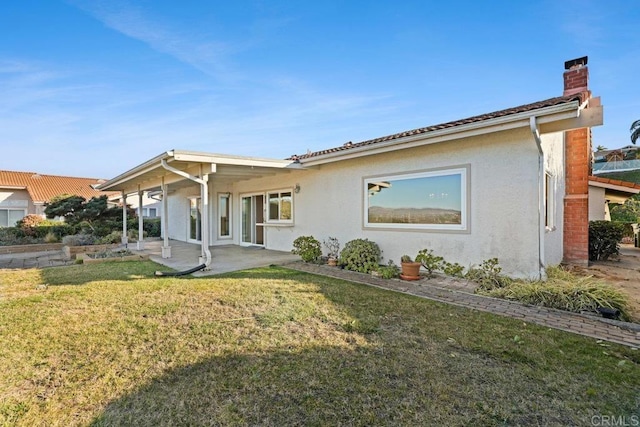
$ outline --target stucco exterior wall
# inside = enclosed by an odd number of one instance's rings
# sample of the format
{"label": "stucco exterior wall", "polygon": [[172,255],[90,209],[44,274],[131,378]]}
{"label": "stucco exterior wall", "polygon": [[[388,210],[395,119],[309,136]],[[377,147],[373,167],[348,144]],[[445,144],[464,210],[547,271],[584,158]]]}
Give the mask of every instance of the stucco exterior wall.
{"label": "stucco exterior wall", "polygon": [[[341,244],[356,238],[367,238],[377,243],[383,251],[383,263],[392,258],[397,265],[402,254],[414,256],[420,249],[429,248],[451,262],[458,262],[464,266],[477,265],[488,258],[497,257],[507,274],[522,277],[534,277],[538,271],[538,164],[537,149],[529,129],[521,129],[354,159],[319,166],[310,170],[254,180],[240,182],[234,185],[234,215],[238,217],[240,195],[244,193],[289,188],[298,183],[301,189],[294,197],[295,224],[291,227],[266,227],[266,248],[287,251],[291,249],[293,240],[300,235],[312,235],[321,241],[331,236],[338,238]],[[470,228],[468,232],[449,232],[363,229],[363,177],[381,174],[392,174],[451,167],[470,165]],[[239,223],[235,220],[234,235],[239,237]],[[559,142],[549,142],[553,154]],[[549,248],[550,254],[561,253],[561,249]],[[548,245],[557,244],[558,239],[549,238]]]}
{"label": "stucco exterior wall", "polygon": [[27,191],[25,190],[0,190],[0,209],[23,210],[25,215],[32,214],[41,214],[41,212],[37,212],[36,208],[33,203]]}
{"label": "stucco exterior wall", "polygon": [[606,203],[605,192],[604,188],[595,187],[589,186],[589,221],[600,220],[605,220],[606,209],[605,205]]}
{"label": "stucco exterior wall", "polygon": [[200,185],[194,184],[193,186],[177,190],[168,196],[168,213],[165,218],[169,221],[168,227],[169,231],[169,238],[187,242],[189,221],[189,197],[193,197],[200,196]]}
{"label": "stucco exterior wall", "polygon": [[553,227],[546,227],[544,237],[544,262],[545,266],[554,266],[561,263],[563,256],[563,230],[564,206],[565,185],[564,160],[565,160],[564,133],[560,132],[541,136],[544,157],[545,172],[551,174],[553,179],[554,188],[552,192],[553,204]]}

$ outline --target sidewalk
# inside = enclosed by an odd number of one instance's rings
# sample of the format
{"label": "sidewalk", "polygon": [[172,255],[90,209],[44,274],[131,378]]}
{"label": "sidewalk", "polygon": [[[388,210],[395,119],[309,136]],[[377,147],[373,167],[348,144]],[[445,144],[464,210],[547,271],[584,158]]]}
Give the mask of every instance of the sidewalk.
{"label": "sidewalk", "polygon": [[390,290],[409,294],[445,303],[510,317],[552,328],[566,331],[635,348],[640,348],[640,324],[617,321],[590,315],[574,313],[543,307],[525,305],[521,303],[478,295],[473,293],[473,287],[465,281],[459,281],[449,278],[424,279],[413,282],[404,281],[399,279],[382,279],[365,274],[323,265],[310,264],[299,261],[285,265],[285,267],[305,272],[337,278]]}

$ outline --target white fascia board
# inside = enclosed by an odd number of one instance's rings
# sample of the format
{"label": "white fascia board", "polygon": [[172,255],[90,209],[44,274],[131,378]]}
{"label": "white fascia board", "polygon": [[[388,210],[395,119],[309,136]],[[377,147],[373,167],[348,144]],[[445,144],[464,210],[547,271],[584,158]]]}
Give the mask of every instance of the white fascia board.
{"label": "white fascia board", "polygon": [[399,149],[431,144],[496,132],[530,126],[530,117],[535,117],[547,122],[560,121],[579,117],[579,102],[575,101],[570,103],[552,106],[497,118],[489,119],[473,123],[460,125],[449,128],[435,130],[420,134],[395,139],[322,155],[308,159],[301,159],[303,166],[312,166],[369,155],[383,153]]}
{"label": "white fascia board", "polygon": [[595,181],[589,181],[589,186],[601,188],[608,190],[617,191],[626,193],[631,194],[640,194],[640,189],[638,189],[607,183],[603,183]]}
{"label": "white fascia board", "polygon": [[172,156],[172,150],[161,154],[149,160],[144,163],[133,168],[97,186],[96,189],[104,191],[108,191],[108,189],[113,188],[124,182],[132,179],[159,167],[160,165],[161,159],[167,159]]}

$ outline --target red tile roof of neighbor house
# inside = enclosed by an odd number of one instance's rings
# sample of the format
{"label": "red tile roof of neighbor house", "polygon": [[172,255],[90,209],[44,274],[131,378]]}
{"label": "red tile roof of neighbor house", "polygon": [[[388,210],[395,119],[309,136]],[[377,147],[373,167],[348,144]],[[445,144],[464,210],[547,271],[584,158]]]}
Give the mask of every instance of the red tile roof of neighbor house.
{"label": "red tile roof of neighbor house", "polygon": [[431,126],[415,129],[356,143],[349,142],[339,147],[298,155],[291,156],[288,160],[306,159],[322,155],[374,144],[410,136],[422,134],[434,131],[487,120],[506,116],[514,114],[523,113],[547,107],[564,104],[576,101],[581,103],[588,99],[589,95],[588,91],[567,96],[558,97],[493,112],[467,118]]}
{"label": "red tile roof of neighbor house", "polygon": [[102,195],[111,195],[115,192],[104,192],[93,189],[91,186],[105,182],[105,180],[93,178],[70,177],[40,174],[32,172],[24,172],[6,171],[0,170],[0,188],[18,188],[25,189],[29,194],[33,202],[38,203],[42,203],[47,202],[56,196],[63,194],[71,194],[81,196],[88,200],[93,197],[98,197]]}
{"label": "red tile roof of neighbor house", "polygon": [[589,176],[589,181],[602,183],[604,184],[617,185],[615,186],[626,187],[632,189],[640,190],[640,184],[638,184],[631,182],[613,179],[595,176]]}

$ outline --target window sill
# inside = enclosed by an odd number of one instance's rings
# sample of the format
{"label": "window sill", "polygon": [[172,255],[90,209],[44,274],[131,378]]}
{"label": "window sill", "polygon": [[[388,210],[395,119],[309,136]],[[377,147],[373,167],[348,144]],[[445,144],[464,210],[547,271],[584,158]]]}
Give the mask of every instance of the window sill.
{"label": "window sill", "polygon": [[266,227],[293,227],[294,225],[294,223],[259,223],[255,224],[258,225]]}

